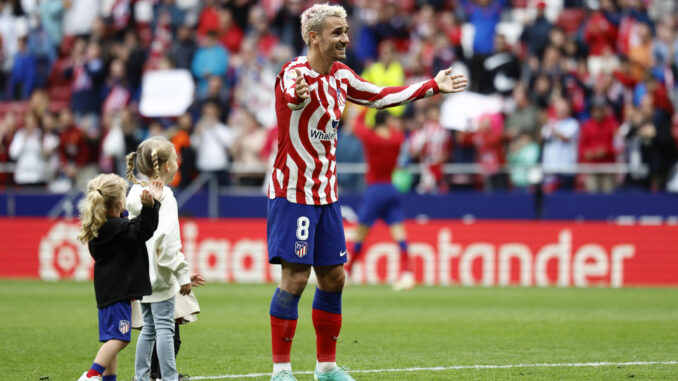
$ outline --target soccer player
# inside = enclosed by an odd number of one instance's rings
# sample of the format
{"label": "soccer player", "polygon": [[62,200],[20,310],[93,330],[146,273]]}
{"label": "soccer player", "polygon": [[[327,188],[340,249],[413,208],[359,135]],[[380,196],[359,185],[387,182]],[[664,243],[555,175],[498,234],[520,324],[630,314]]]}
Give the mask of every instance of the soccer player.
{"label": "soccer player", "polygon": [[400,258],[398,279],[393,286],[395,291],[412,289],[415,284],[409,260],[405,228],[403,222],[405,215],[401,205],[401,197],[399,191],[392,185],[392,177],[404,138],[404,134],[398,126],[401,120],[385,111],[378,111],[375,116],[375,124],[372,130],[365,125],[365,112],[360,113],[354,123],[354,132],[362,142],[367,164],[366,182],[368,186],[358,212],[359,224],[357,228],[353,251],[346,267],[347,275],[349,277],[354,263],[362,254],[362,245],[370,229],[377,219],[381,219],[388,225],[393,240],[398,243],[400,250]]}
{"label": "soccer player", "polygon": [[382,108],[400,105],[441,92],[446,93],[463,91],[467,84],[462,75],[452,75],[449,69],[438,73],[434,79],[408,86],[381,88],[362,79],[351,69],[338,61],[346,58],[346,50],[349,40],[345,8],[336,5],[315,4],[301,14],[302,36],[308,47],[308,55],[299,57],[284,65],[276,79],[275,89],[276,113],[279,128],[278,149],[269,187],[267,237],[270,263],[282,265],[282,279],[272,298],[270,309],[273,361],[272,381],[285,381],[296,380],[291,371],[290,352],[297,323],[299,299],[306,286],[312,266],[318,279],[313,303],[312,318],[316,334],[317,361],[314,378],[321,381],[350,381],[354,379],[335,363],[336,344],[341,326],[341,296],[345,277],[343,265],[346,261],[347,252],[337,192],[335,151],[337,140],[337,129],[341,115],[347,101],[374,108]]}

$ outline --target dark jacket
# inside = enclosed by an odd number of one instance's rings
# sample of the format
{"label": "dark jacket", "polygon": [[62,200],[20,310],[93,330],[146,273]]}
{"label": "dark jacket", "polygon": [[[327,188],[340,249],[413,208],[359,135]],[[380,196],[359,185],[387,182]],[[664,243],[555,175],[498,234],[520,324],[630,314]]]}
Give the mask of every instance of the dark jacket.
{"label": "dark jacket", "polygon": [[109,217],[99,230],[99,236],[88,243],[90,253],[95,260],[94,271],[94,283],[97,305],[100,309],[117,302],[129,300],[152,294],[149,272],[149,261],[145,242],[152,237],[158,225],[160,203],[156,201],[153,207],[144,206],[139,216],[130,220],[118,217]]}

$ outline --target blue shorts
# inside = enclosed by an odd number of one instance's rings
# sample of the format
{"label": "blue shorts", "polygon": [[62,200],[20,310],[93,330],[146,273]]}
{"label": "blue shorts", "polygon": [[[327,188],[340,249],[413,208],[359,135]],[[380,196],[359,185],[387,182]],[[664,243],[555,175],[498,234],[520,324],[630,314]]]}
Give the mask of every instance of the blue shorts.
{"label": "blue shorts", "polygon": [[99,341],[104,342],[113,339],[129,342],[131,339],[131,301],[121,301],[98,310],[99,326]]}
{"label": "blue shorts", "polygon": [[397,189],[390,183],[381,183],[368,186],[358,211],[358,219],[360,224],[370,227],[374,224],[377,219],[382,219],[386,224],[390,225],[404,221],[405,215],[401,201],[401,195]]}
{"label": "blue shorts", "polygon": [[274,264],[280,264],[282,259],[287,262],[318,266],[326,266],[342,264],[347,261],[347,251],[340,206],[338,202],[326,205],[314,205],[294,204],[283,198],[268,199],[267,212],[267,236],[269,263]]}

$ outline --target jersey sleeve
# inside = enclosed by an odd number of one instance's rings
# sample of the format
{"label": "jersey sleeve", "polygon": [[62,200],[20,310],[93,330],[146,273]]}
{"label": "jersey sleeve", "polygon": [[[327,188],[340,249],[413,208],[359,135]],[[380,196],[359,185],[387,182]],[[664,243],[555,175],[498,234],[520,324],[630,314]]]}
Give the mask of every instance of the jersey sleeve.
{"label": "jersey sleeve", "polygon": [[337,74],[339,78],[344,78],[348,80],[347,97],[351,102],[368,107],[380,109],[407,104],[415,100],[432,96],[439,92],[438,86],[434,79],[406,86],[381,87],[369,82],[362,78],[346,65],[342,65]]}
{"label": "jersey sleeve", "polygon": [[302,66],[295,66],[289,65],[283,69],[280,75],[282,76],[280,83],[281,89],[284,95],[285,102],[291,110],[296,110],[305,107],[309,102],[311,98],[303,99],[299,98],[296,93],[296,82],[297,76],[296,69],[303,73],[306,69]]}

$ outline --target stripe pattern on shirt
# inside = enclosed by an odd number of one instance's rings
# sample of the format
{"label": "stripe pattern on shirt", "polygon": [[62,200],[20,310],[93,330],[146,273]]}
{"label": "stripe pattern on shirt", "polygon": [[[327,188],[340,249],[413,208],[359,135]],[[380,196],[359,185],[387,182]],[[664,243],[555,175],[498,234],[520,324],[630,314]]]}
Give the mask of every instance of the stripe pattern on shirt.
{"label": "stripe pattern on shirt", "polygon": [[[431,96],[439,91],[434,79],[408,86],[380,87],[364,80],[343,63],[335,62],[332,66],[329,73],[325,75],[320,74],[311,69],[305,56],[301,56],[283,66],[276,79],[275,91],[276,113],[278,124],[278,150],[271,176],[268,193],[268,198],[282,197],[293,203],[312,205],[326,205],[338,201],[338,189],[336,167],[337,132],[341,116],[347,101],[373,108],[384,108],[406,104],[414,100]],[[303,100],[297,97],[295,87],[297,75],[297,70],[303,75],[308,85],[310,98]]]}

